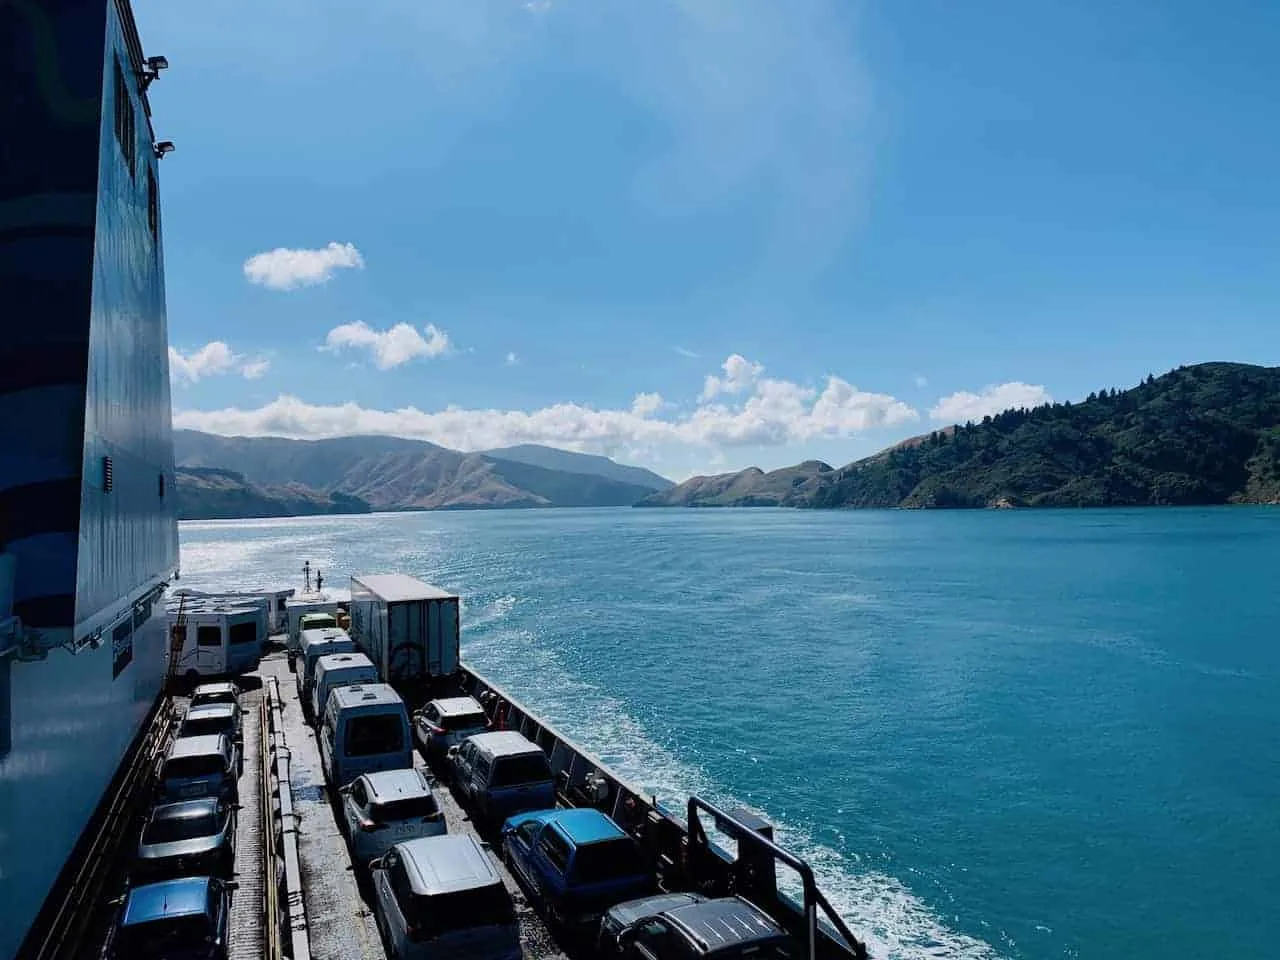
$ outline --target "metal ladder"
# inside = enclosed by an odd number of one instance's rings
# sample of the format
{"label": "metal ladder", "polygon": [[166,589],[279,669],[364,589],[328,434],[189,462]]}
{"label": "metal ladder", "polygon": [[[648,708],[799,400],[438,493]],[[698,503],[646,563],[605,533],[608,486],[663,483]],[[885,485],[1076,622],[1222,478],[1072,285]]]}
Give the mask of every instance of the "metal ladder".
{"label": "metal ladder", "polygon": [[185,611],[185,594],[180,594],[178,612],[170,632],[169,657],[167,668],[167,681],[171,685],[177,680],[182,651],[185,645],[187,625]]}

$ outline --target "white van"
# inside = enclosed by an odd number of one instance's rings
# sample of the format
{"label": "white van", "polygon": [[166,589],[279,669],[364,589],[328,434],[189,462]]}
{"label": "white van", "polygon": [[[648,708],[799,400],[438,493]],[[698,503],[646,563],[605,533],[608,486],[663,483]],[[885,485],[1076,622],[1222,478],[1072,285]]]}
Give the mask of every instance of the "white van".
{"label": "white van", "polygon": [[362,774],[383,770],[409,768],[413,766],[413,752],[406,707],[400,696],[386,683],[370,683],[338,687],[329,694],[318,736],[323,770],[331,786],[340,788]]}
{"label": "white van", "polygon": [[337,687],[358,683],[378,683],[376,667],[365,654],[357,652],[327,654],[319,657],[313,670],[311,708],[313,717],[320,718],[330,692]]}
{"label": "white van", "polygon": [[353,653],[357,650],[355,643],[345,631],[335,627],[303,631],[296,665],[300,696],[304,705],[309,706],[311,702],[311,683],[314,678],[314,670],[317,662],[323,656],[341,653]]}

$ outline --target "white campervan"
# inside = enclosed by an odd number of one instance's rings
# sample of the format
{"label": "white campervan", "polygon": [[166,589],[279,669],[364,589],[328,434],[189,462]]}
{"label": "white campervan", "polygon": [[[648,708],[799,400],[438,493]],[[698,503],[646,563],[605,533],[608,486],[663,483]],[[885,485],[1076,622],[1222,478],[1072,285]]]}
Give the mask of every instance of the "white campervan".
{"label": "white campervan", "polygon": [[373,663],[364,653],[355,652],[326,654],[318,658],[313,671],[311,686],[311,701],[312,716],[319,718],[322,714],[330,692],[339,687],[357,683],[378,683],[377,671]]}
{"label": "white campervan", "polygon": [[[236,601],[230,598],[207,598],[186,596],[181,603],[181,613],[185,626],[182,649],[178,652],[175,674],[191,681],[207,676],[235,675],[257,668],[266,636],[263,603],[259,601]],[[171,602],[167,611],[171,633],[178,620],[180,606]]]}

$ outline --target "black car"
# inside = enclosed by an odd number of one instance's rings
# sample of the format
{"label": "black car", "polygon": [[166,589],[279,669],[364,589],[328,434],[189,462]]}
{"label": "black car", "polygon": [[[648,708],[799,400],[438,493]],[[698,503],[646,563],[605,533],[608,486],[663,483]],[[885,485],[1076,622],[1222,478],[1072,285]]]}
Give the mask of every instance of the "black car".
{"label": "black car", "polygon": [[624,950],[619,941],[620,935],[643,919],[657,916],[665,911],[688,905],[705,902],[708,898],[696,892],[678,892],[654,895],[624,902],[613,906],[602,917],[599,930],[598,951],[603,958]]}
{"label": "black car", "polygon": [[133,888],[123,900],[120,912],[109,938],[105,955],[108,960],[224,960],[227,954],[230,903],[230,892],[237,885],[208,877],[193,877],[150,884]]}
{"label": "black car", "polygon": [[[696,901],[670,906],[659,903],[655,912],[633,907],[666,899],[659,897],[623,904],[611,909],[602,922],[602,930],[610,926],[617,931],[611,937],[614,956],[624,955],[633,960],[779,960],[798,960],[801,952],[794,940],[760,909],[740,897]],[[629,914],[628,922],[618,924],[619,912]],[[601,956],[609,956],[609,950],[603,950]]]}
{"label": "black car", "polygon": [[154,806],[143,828],[132,873],[137,882],[151,882],[179,877],[206,876],[229,878],[233,873],[236,826],[236,806],[224,799],[209,797]]}

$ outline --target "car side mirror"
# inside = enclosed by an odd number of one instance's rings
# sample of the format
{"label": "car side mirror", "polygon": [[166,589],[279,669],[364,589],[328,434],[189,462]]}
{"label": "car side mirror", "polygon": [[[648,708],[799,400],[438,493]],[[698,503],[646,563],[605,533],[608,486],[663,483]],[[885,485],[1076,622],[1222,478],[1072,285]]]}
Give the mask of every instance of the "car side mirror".
{"label": "car side mirror", "polygon": [[238,811],[244,809],[244,805],[240,803],[236,803],[231,805],[231,809]]}
{"label": "car side mirror", "polygon": [[451,760],[455,760],[460,754],[460,746],[451,746],[447,752],[447,757]]}
{"label": "car side mirror", "polygon": [[369,861],[368,866],[369,871],[383,869],[383,857],[377,857]]}
{"label": "car side mirror", "polygon": [[224,889],[228,891],[234,891],[239,889],[240,885],[238,881],[228,881],[224,883]]}

